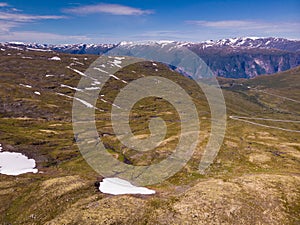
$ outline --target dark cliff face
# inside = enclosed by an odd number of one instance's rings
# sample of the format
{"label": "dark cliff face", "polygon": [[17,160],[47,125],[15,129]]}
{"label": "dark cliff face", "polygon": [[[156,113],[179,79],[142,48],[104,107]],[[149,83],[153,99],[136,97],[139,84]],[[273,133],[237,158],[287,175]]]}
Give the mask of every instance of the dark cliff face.
{"label": "dark cliff face", "polygon": [[214,73],[217,76],[229,78],[252,78],[264,74],[271,74],[287,70],[296,66],[300,65],[300,52],[289,52],[271,49],[234,49],[230,47],[219,49],[221,48],[207,48],[203,50],[194,46],[189,48],[200,56],[211,69]]}

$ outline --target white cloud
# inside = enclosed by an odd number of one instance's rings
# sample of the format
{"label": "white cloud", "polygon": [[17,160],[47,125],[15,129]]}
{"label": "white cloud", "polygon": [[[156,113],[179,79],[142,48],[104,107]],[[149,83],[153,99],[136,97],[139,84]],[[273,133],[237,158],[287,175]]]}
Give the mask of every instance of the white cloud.
{"label": "white cloud", "polygon": [[144,10],[127,6],[116,4],[108,4],[100,3],[102,4],[90,5],[82,6],[64,9],[63,11],[69,13],[78,14],[85,15],[83,14],[88,14],[103,13],[115,15],[143,15],[155,13],[153,11],[149,10]]}
{"label": "white cloud", "polygon": [[[84,36],[68,36],[60,35],[49,33],[38,32],[26,31],[14,31],[13,28],[20,27],[25,24],[33,22],[39,20],[54,20],[66,18],[65,16],[55,15],[33,15],[20,13],[20,10],[10,7],[5,9],[0,10],[0,41],[11,41],[15,40],[27,42],[42,42],[47,41],[51,42],[60,41],[65,42],[69,40],[80,41],[84,41],[88,39]],[[8,4],[0,2],[0,7],[8,6]]]}
{"label": "white cloud", "polygon": [[30,22],[36,20],[42,20],[57,19],[61,19],[66,18],[65,16],[47,15],[33,15],[14,13],[4,12],[0,12],[0,20],[4,20],[10,22]]}
{"label": "white cloud", "polygon": [[5,7],[10,6],[8,4],[4,2],[0,2],[0,7]]}
{"label": "white cloud", "polygon": [[230,20],[212,21],[198,20],[194,20],[192,21],[186,21],[187,23],[197,25],[201,27],[213,28],[218,29],[224,29],[231,30],[236,29],[240,30],[259,31],[267,33],[268,32],[290,32],[300,28],[300,22],[269,22],[261,21],[239,20]]}
{"label": "white cloud", "polygon": [[248,26],[254,27],[253,26],[257,27],[257,26],[261,27],[262,25],[261,23],[250,21],[233,20],[215,21],[207,21],[202,20],[198,21],[187,21],[187,23],[193,24],[201,26],[217,28],[229,28],[242,27],[244,28]]}
{"label": "white cloud", "polygon": [[12,32],[1,33],[0,31],[0,40],[3,41],[13,41],[28,42],[47,43],[51,43],[55,44],[60,43],[72,43],[85,42],[90,41],[90,37],[85,36],[63,35],[51,33],[38,32],[32,31],[10,31]]}
{"label": "white cloud", "polygon": [[189,40],[191,34],[190,33],[186,31],[174,30],[150,30],[142,33],[133,35],[128,38],[130,38],[136,40],[141,40],[139,39],[146,40],[162,40],[160,39],[167,40]]}
{"label": "white cloud", "polygon": [[0,33],[6,32],[10,31],[10,29],[17,26],[17,24],[13,22],[3,21],[0,20]]}

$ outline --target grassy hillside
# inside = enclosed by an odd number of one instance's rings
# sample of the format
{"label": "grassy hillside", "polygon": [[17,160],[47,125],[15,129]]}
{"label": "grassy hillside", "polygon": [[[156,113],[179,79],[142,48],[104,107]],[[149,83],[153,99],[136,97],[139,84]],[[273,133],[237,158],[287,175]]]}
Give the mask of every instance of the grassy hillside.
{"label": "grassy hillside", "polygon": [[[97,57],[89,55],[74,55],[7,49],[0,54],[0,142],[6,151],[21,152],[36,160],[40,173],[12,176],[0,175],[0,224],[199,224],[300,224],[300,203],[300,133],[284,131],[278,128],[300,131],[300,123],[253,119],[258,118],[300,121],[300,69],[298,68],[279,74],[247,80],[220,79],[227,106],[227,131],[223,145],[214,163],[204,176],[198,173],[198,166],[210,133],[210,110],[204,94],[193,81],[173,71],[161,63],[156,67],[149,61],[128,66],[115,75],[127,82],[143,76],[159,75],[174,81],[189,93],[196,105],[199,114],[201,129],[200,142],[192,158],[182,170],[162,183],[150,187],[158,192],[152,196],[127,195],[121,196],[112,196],[100,193],[93,184],[102,178],[83,159],[76,145],[71,122],[72,99],[56,93],[60,93],[72,97],[75,91],[65,86],[76,87],[81,76],[68,67],[84,72]],[[107,102],[97,101],[97,107],[105,111],[96,111],[97,129],[102,141],[111,154],[120,161],[135,165],[147,165],[159,162],[168,156],[178,141],[180,126],[177,113],[171,105],[162,99],[153,97],[144,99],[135,105],[130,117],[133,133],[142,137],[149,134],[147,121],[154,116],[160,116],[165,120],[168,128],[165,141],[154,150],[143,154],[123,146],[117,139],[112,128],[110,118],[111,102],[125,84],[111,77],[101,92]],[[229,118],[233,116],[246,117],[255,124]],[[57,54],[62,61],[47,60]],[[256,124],[260,124],[276,128],[270,128]],[[41,95],[34,94],[37,90]]]}

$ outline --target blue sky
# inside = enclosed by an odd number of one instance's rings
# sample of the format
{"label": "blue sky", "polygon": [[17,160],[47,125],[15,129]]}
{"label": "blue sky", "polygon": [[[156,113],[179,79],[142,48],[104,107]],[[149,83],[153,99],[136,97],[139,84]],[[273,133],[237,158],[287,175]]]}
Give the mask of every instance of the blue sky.
{"label": "blue sky", "polygon": [[14,0],[0,2],[0,41],[16,41],[61,44],[59,43],[116,43],[122,41],[153,40],[170,40],[199,42],[206,40],[214,40],[231,37],[254,36],[268,37],[273,36],[294,39],[300,39],[300,0],[271,1],[267,0],[263,1],[254,0],[250,1],[224,0],[199,1],[193,0],[137,0],[123,1],[119,0],[111,1],[106,0],[100,1],[94,0],[76,1],[63,0],[59,1],[47,0],[30,0],[26,1]]}

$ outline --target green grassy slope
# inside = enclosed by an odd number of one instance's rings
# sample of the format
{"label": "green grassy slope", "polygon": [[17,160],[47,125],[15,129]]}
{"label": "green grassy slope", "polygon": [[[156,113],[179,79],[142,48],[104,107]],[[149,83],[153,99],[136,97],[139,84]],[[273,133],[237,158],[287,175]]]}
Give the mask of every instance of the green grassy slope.
{"label": "green grassy slope", "polygon": [[[276,75],[259,77],[251,80],[220,80],[226,102],[228,116],[227,131],[223,145],[214,163],[204,176],[198,173],[198,166],[204,148],[210,133],[210,109],[203,93],[193,81],[180,75],[161,64],[158,65],[159,74],[150,62],[131,65],[116,74],[120,78],[129,82],[142,76],[159,75],[172,80],[183,87],[192,97],[198,109],[201,127],[200,142],[194,155],[185,167],[172,177],[160,184],[151,186],[158,192],[153,196],[126,195],[122,196],[111,196],[99,193],[93,184],[101,178],[82,158],[74,140],[71,121],[72,99],[57,95],[58,92],[72,97],[76,91],[61,86],[62,83],[76,88],[81,76],[66,67],[73,63],[71,67],[83,72],[97,57],[89,55],[78,55],[59,54],[61,61],[47,60],[58,53],[25,52],[8,49],[0,55],[0,142],[7,151],[21,152],[36,160],[38,169],[43,173],[33,174],[26,174],[16,177],[0,175],[0,224],[184,224],[282,224],[296,224],[300,222],[300,172],[300,134],[272,128],[268,128],[228,118],[232,115],[239,116],[278,119],[300,120],[300,105],[294,101],[300,101],[300,72],[298,68]],[[167,157],[178,142],[179,126],[178,115],[173,107],[162,99],[152,97],[145,99],[136,104],[131,114],[131,124],[134,134],[143,136],[149,134],[147,120],[154,116],[161,116],[166,121],[168,130],[165,142],[153,151],[142,154],[124,146],[117,140],[111,127],[110,114],[111,105],[98,101],[96,106],[105,110],[96,114],[98,131],[101,139],[114,157],[121,161],[135,165],[145,165],[155,163]],[[125,84],[111,78],[100,94],[104,94],[107,101],[111,102]],[[251,120],[261,124],[300,131],[299,124],[269,121]],[[19,84],[32,85],[31,89]],[[36,95],[33,91],[39,91],[42,95]]]}

